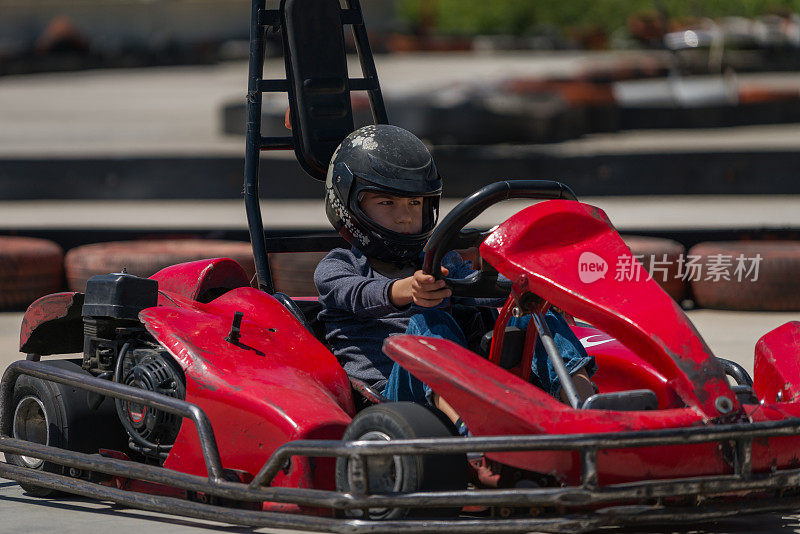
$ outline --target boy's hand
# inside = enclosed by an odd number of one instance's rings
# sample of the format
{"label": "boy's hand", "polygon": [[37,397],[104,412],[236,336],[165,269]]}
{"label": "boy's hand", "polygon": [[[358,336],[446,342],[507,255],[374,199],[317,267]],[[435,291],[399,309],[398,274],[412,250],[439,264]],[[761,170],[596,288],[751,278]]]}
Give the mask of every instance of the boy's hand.
{"label": "boy's hand", "polygon": [[[445,286],[444,280],[436,280],[432,275],[428,275],[419,270],[411,276],[407,278],[399,280],[393,283],[390,289],[390,299],[395,306],[400,307],[413,303],[423,307],[434,307],[441,303],[443,299],[451,296],[451,290]],[[442,267],[442,274],[446,276],[450,273],[446,268]]]}

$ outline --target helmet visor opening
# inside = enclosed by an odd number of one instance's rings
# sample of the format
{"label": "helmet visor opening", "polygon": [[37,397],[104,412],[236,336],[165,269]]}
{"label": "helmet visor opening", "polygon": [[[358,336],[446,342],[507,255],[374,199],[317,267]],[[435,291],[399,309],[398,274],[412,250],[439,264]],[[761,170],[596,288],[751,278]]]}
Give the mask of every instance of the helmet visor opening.
{"label": "helmet visor opening", "polygon": [[[397,239],[404,240],[410,238],[418,238],[423,237],[427,239],[438,221],[439,203],[439,194],[422,195],[418,194],[399,194],[395,191],[367,186],[359,188],[354,193],[354,198],[350,205],[356,217],[362,220],[371,230],[376,231],[391,239]],[[410,233],[394,231],[369,216],[361,205],[367,193],[374,193],[378,195],[405,199],[412,198],[420,198],[422,202],[421,213],[422,220],[419,232]]]}

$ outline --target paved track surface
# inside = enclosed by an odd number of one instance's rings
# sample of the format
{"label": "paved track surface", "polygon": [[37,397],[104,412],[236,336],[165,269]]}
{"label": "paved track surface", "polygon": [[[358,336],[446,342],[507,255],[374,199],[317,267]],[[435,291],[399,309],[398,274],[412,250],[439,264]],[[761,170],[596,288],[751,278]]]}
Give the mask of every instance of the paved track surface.
{"label": "paved track surface", "polygon": [[[2,77],[0,84],[0,158],[102,157],[144,155],[187,155],[200,156],[244,154],[243,137],[221,134],[221,105],[244,100],[247,75],[247,62],[238,61],[218,65],[118,70],[104,70]],[[384,91],[398,94],[454,86],[463,81],[481,80],[487,82],[518,76],[569,76],[587,67],[616,62],[637,52],[577,52],[517,53],[509,52],[493,54],[472,53],[450,54],[401,54],[376,57],[376,65]],[[683,151],[792,150],[800,147],[800,124],[711,129],[625,132],[594,135],[551,145],[553,153],[572,155]],[[738,75],[739,82],[756,82],[776,87],[800,87],[800,73],[759,73]],[[283,77],[283,60],[272,59],[265,61],[264,76]],[[351,57],[350,73],[359,73],[357,62]],[[281,107],[285,97],[279,95],[274,104]],[[266,153],[265,158],[286,156]]]}

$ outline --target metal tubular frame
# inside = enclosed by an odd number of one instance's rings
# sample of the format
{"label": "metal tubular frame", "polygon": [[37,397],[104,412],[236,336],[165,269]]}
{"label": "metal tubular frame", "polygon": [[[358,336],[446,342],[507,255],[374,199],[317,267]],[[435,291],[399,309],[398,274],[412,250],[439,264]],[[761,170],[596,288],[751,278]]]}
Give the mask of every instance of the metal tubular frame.
{"label": "metal tubular frame", "polygon": [[[196,428],[200,442],[209,479],[215,482],[222,480],[222,470],[220,457],[212,427],[205,413],[196,405],[161,394],[74,372],[44,365],[39,362],[23,360],[12,363],[7,369],[0,384],[0,405],[9,406],[13,404],[13,389],[17,379],[21,374],[44,380],[72,386],[80,389],[121,400],[138,403],[192,420]],[[9,411],[0,411],[0,431],[3,437],[10,436],[12,432],[12,423]]]}
{"label": "metal tubular frame", "polygon": [[379,124],[388,124],[388,117],[379,84],[377,72],[371,50],[359,0],[347,0],[349,11],[357,14],[356,20],[344,21],[352,25],[355,44],[362,71],[363,79],[350,79],[349,82],[351,90],[367,90],[374,123]]}
{"label": "metal tubular frame", "polygon": [[[340,509],[400,507],[494,506],[531,507],[575,507],[666,498],[771,491],[800,490],[800,469],[783,470],[763,475],[751,472],[751,446],[754,439],[778,436],[790,436],[800,434],[800,419],[751,424],[600,434],[477,437],[351,442],[324,440],[306,440],[287,443],[276,450],[250,484],[224,481],[222,466],[210,423],[202,410],[193,404],[158,394],[30,361],[13,362],[0,385],[1,402],[10,402],[17,376],[26,375],[145,405],[190,418],[196,425],[209,476],[205,478],[149,465],[69,451],[9,437],[11,422],[6,415],[1,421],[0,452],[27,455],[67,467],[152,482],[239,501],[294,503],[303,506]],[[273,478],[292,456],[327,457],[347,456],[365,466],[364,457],[380,455],[441,454],[532,450],[577,450],[581,457],[581,485],[573,487],[469,490],[388,494],[349,494],[332,491],[268,486]],[[542,531],[584,531],[608,525],[639,524],[663,520],[692,520],[766,511],[788,510],[800,507],[800,497],[792,496],[746,502],[711,504],[695,508],[654,508],[643,513],[641,506],[614,508],[612,513],[521,519],[467,519],[375,522],[298,516],[288,514],[223,508],[174,498],[130,492],[66,476],[0,463],[0,476],[99,499],[105,499],[140,508],[243,525],[350,532],[431,532],[451,526],[466,532],[499,532],[535,529]],[[734,474],[598,486],[597,455],[601,449],[693,444],[713,441],[734,443]]]}
{"label": "metal tubular frame", "polygon": [[[261,137],[262,92],[287,92],[289,88],[289,79],[263,79],[263,68],[265,49],[265,33],[269,27],[280,27],[283,23],[281,9],[266,9],[266,0],[253,0],[251,12],[246,138],[244,187],[243,192],[259,289],[271,294],[275,292],[269,262],[267,243],[265,239],[259,199],[259,176],[260,152],[267,150],[287,150],[296,148],[293,136],[277,137]],[[359,0],[347,0],[348,8],[341,10],[341,21],[343,25],[351,25],[362,71],[362,78],[349,78],[348,85],[349,89],[367,91],[374,122],[380,124],[389,123],[366,30]]]}
{"label": "metal tubular frame", "polygon": [[265,140],[261,136],[262,88],[264,53],[265,27],[262,14],[265,10],[265,0],[252,0],[251,16],[249,63],[245,162],[244,197],[250,235],[259,289],[269,293],[274,292],[268,257],[266,250],[259,198],[259,177],[260,151],[265,144]]}
{"label": "metal tubular frame", "polygon": [[577,409],[581,407],[582,402],[577,392],[571,376],[566,368],[565,364],[551,332],[542,313],[534,311],[531,315],[537,331],[542,342],[548,357],[557,374],[563,390],[572,408]]}

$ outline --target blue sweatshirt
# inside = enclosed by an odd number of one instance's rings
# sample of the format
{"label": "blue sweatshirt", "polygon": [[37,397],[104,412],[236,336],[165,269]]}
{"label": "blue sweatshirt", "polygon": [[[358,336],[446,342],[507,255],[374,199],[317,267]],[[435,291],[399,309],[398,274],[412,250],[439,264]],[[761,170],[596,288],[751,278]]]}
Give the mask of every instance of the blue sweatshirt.
{"label": "blue sweatshirt", "polygon": [[[381,392],[393,366],[393,361],[381,351],[383,342],[388,336],[406,333],[411,316],[419,312],[421,308],[413,304],[399,308],[392,304],[389,297],[389,287],[395,281],[412,273],[406,273],[394,277],[383,275],[371,266],[369,260],[360,250],[353,248],[349,250],[336,248],[321,260],[315,271],[314,279],[323,308],[318,317],[326,326],[326,340],[348,375],[361,380]],[[448,276],[452,278],[464,278],[473,272],[472,262],[465,262],[457,252],[451,251],[443,258],[442,265],[450,271]],[[448,308],[450,299],[445,299],[438,307]]]}

